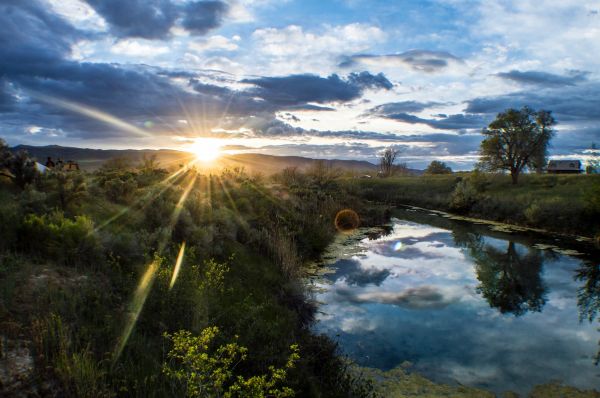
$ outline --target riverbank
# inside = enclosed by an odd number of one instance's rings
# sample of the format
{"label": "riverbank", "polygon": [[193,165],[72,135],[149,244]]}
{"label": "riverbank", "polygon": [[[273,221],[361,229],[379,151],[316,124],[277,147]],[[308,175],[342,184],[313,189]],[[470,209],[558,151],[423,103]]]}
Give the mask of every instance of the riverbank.
{"label": "riverbank", "polygon": [[487,174],[474,172],[445,175],[399,176],[383,179],[347,179],[343,181],[355,195],[379,203],[391,205],[410,205],[428,209],[443,211],[459,216],[464,216],[518,226],[565,234],[582,236],[597,239],[600,235],[600,175],[542,175],[528,174],[521,177],[518,185],[513,185],[509,175]]}

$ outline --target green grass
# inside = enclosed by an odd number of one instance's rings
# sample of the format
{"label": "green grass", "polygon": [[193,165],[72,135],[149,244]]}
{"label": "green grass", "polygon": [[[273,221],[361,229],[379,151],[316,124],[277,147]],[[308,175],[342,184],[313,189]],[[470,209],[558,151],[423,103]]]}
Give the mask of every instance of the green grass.
{"label": "green grass", "polygon": [[[473,173],[458,173],[453,175],[425,176],[403,176],[384,179],[354,179],[345,181],[358,195],[373,201],[397,205],[412,205],[426,208],[457,212],[474,217],[546,229],[552,231],[592,236],[600,233],[600,207],[597,199],[600,194],[600,175],[543,175],[527,174],[521,176],[517,185],[513,185],[509,175],[490,175]],[[460,181],[473,188],[468,192],[469,200],[458,205],[452,201]]]}

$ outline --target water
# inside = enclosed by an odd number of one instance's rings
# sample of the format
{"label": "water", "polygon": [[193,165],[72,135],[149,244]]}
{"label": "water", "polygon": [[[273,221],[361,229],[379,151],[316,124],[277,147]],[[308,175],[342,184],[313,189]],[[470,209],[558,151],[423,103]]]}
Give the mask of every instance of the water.
{"label": "water", "polygon": [[315,328],[338,341],[343,351],[360,365],[388,370],[408,361],[413,365],[409,369],[438,382],[464,384],[498,392],[510,390],[525,394],[535,385],[557,380],[579,388],[600,388],[600,367],[594,365],[600,337],[597,320],[589,322],[588,317],[597,319],[600,302],[600,274],[597,252],[575,257],[532,247],[537,243],[550,243],[539,236],[509,234],[490,230],[488,226],[456,221],[414,210],[402,210],[397,212],[391,233],[374,239],[366,238],[333,247],[337,252],[332,260],[326,261],[333,271],[317,281],[316,300],[322,303]]}

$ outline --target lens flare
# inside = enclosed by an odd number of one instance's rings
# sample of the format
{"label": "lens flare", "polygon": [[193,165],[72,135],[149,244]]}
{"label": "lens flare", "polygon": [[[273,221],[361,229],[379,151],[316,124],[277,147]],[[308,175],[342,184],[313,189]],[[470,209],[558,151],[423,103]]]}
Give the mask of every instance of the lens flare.
{"label": "lens flare", "polygon": [[132,300],[129,306],[126,325],[123,333],[114,354],[114,361],[116,361],[120,356],[131,334],[144,305],[152,286],[156,276],[156,271],[158,270],[160,261],[159,260],[155,260],[149,264],[149,265],[141,279],[135,292]]}
{"label": "lens flare", "polygon": [[346,233],[350,233],[355,230],[359,226],[360,222],[359,216],[354,210],[350,209],[345,209],[338,212],[335,218],[334,223],[336,228],[339,232]]}
{"label": "lens flare", "polygon": [[169,287],[170,291],[173,287],[177,279],[181,266],[184,256],[186,242],[183,242],[180,249],[176,262],[173,273],[171,281]]}

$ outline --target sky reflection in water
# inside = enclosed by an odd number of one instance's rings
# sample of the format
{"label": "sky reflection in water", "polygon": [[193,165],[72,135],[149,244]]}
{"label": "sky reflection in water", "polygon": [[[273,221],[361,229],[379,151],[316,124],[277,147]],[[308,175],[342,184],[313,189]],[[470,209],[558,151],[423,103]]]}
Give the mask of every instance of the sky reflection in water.
{"label": "sky reflection in water", "polygon": [[[396,220],[391,234],[374,240],[360,241],[361,252],[339,258],[333,265],[335,272],[327,275],[322,285],[326,290],[316,294],[316,299],[323,303],[316,328],[338,340],[343,350],[361,365],[389,369],[405,361],[414,363],[412,369],[436,381],[460,383],[500,391],[526,392],[534,385],[557,380],[582,388],[598,388],[600,384],[600,368],[593,364],[600,336],[597,323],[579,322],[578,292],[587,281],[574,278],[579,269],[597,270],[599,265],[552,252],[533,249],[527,240],[509,241],[512,235],[494,233],[494,237],[482,233],[482,227],[475,228],[430,216],[411,215],[413,221]],[[587,296],[588,302],[597,305],[600,298]],[[433,227],[440,224],[445,228]]]}

